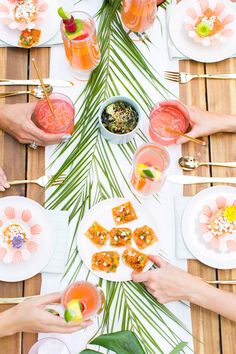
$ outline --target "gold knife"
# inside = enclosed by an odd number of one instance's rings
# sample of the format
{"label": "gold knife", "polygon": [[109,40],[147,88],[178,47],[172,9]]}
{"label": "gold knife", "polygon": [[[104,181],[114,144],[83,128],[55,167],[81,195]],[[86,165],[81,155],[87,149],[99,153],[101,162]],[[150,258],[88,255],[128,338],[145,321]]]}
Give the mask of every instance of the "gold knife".
{"label": "gold knife", "polygon": [[188,184],[192,184],[211,183],[224,183],[235,184],[236,182],[236,177],[206,177],[198,176],[178,175],[168,175],[167,177],[167,181],[178,184],[182,184],[183,185]]}
{"label": "gold knife", "polygon": [[[30,85],[36,86],[40,85],[40,84],[39,80],[14,80],[4,79],[0,79],[0,86],[8,86],[21,85],[32,86]],[[70,81],[66,80],[59,80],[55,79],[45,78],[43,80],[46,85],[50,85],[56,87],[69,87],[74,85],[74,83]]]}

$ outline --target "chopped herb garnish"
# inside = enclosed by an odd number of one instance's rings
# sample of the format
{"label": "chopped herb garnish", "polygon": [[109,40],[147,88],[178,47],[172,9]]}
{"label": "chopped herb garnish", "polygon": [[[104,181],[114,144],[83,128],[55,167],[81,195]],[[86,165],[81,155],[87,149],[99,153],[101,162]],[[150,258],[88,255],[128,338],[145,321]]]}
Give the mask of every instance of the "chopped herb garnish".
{"label": "chopped herb garnish", "polygon": [[143,170],[143,172],[146,176],[151,178],[155,178],[155,176],[153,172],[149,169],[145,169],[147,170]]}
{"label": "chopped herb garnish", "polygon": [[126,134],[134,130],[138,123],[138,119],[139,119],[137,111],[130,105],[127,103],[123,101],[117,101],[107,106],[104,110],[102,114],[102,122],[105,128],[111,132],[117,134]]}

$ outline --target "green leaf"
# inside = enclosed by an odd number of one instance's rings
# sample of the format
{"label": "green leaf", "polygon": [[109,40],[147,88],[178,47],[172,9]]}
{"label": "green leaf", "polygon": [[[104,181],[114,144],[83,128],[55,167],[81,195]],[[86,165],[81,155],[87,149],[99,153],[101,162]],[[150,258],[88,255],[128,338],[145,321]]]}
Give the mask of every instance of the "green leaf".
{"label": "green leaf", "polygon": [[143,169],[144,174],[148,177],[153,178],[155,177],[154,173],[150,170],[149,169],[145,169],[144,171]]}
{"label": "green leaf", "polygon": [[130,331],[122,331],[118,332],[104,335],[102,335],[94,339],[90,344],[93,344],[98,345],[115,352],[118,354],[145,354],[145,353],[138,340],[134,333]]}
{"label": "green leaf", "polygon": [[186,347],[188,343],[187,342],[183,342],[183,341],[179,343],[169,354],[178,354]]}

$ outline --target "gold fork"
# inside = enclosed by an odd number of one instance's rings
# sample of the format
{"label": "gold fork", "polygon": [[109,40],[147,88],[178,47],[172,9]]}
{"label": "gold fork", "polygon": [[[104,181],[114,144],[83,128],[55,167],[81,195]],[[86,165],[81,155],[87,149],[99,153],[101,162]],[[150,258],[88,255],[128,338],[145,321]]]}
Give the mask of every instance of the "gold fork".
{"label": "gold fork", "polygon": [[184,72],[179,72],[165,71],[164,74],[164,78],[168,80],[177,82],[182,84],[187,83],[193,79],[198,78],[217,79],[236,79],[236,74],[199,74],[193,75],[195,74],[191,74]]}
{"label": "gold fork", "polygon": [[[21,180],[15,180],[9,181],[7,182],[11,185],[26,184],[36,184],[42,187],[46,187],[51,179],[52,177],[53,176],[48,176],[44,175],[46,176],[41,176],[41,177],[37,179]],[[56,177],[55,181],[50,185],[55,186],[62,184],[65,180],[67,176],[64,173],[57,178]]]}

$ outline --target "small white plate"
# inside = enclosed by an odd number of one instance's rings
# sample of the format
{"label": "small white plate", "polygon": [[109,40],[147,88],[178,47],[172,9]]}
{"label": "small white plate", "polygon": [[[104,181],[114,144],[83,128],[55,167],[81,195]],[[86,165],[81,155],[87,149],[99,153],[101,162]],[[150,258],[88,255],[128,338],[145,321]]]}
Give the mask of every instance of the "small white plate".
{"label": "small white plate", "polygon": [[[45,209],[38,203],[28,198],[16,196],[9,197],[0,198],[0,214],[2,215],[5,208],[9,206],[14,206],[18,215],[21,210],[28,209],[30,210],[35,224],[39,224],[42,230],[39,236],[39,248],[36,252],[32,254],[30,258],[21,262],[17,264],[12,264],[14,263],[7,264],[0,262],[0,281],[12,282],[21,281],[30,278],[37,274],[44,269],[49,262],[53,254],[55,247],[56,241],[56,237],[50,220],[46,213]],[[19,221],[20,224],[23,221]]]}
{"label": "small white plate", "polygon": [[[184,21],[186,16],[186,12],[188,8],[192,6],[192,3],[199,0],[181,0],[175,7],[170,17],[168,26],[169,30],[169,34],[173,43],[180,52],[186,57],[199,62],[203,62],[208,63],[221,61],[230,57],[236,53],[236,21],[234,21],[234,33],[232,37],[224,44],[215,46],[205,47],[201,44],[194,42],[194,40],[189,37],[187,32],[184,27]],[[236,12],[236,8],[230,1],[226,0],[221,0],[226,6],[231,8],[231,12],[234,13]]]}
{"label": "small white plate", "polygon": [[[122,198],[115,198],[106,200],[96,205],[91,209],[89,211],[80,223],[77,234],[77,243],[79,252],[82,259],[86,266],[97,276],[106,280],[115,281],[126,281],[131,280],[132,269],[124,264],[121,258],[119,265],[115,273],[108,273],[100,271],[94,271],[91,267],[91,262],[93,254],[97,252],[108,251],[117,251],[121,256],[126,247],[114,247],[109,245],[109,240],[106,245],[102,247],[98,247],[89,240],[85,235],[85,233],[95,220],[108,230],[109,230],[115,227],[125,227],[129,228],[133,231],[138,227],[145,225],[145,224],[153,229],[159,239],[158,229],[155,221],[151,215],[136,201]],[[129,201],[132,203],[138,218],[131,222],[121,225],[116,225],[113,219],[112,212],[112,208]],[[143,250],[139,250],[140,251],[147,254],[159,254],[159,242],[157,242]],[[152,262],[149,261],[144,269],[145,272],[152,266]],[[132,241],[132,247],[138,250],[133,239]]]}
{"label": "small white plate", "polygon": [[[45,18],[41,25],[36,28],[41,30],[41,34],[39,43],[33,47],[37,47],[45,43],[55,36],[60,29],[60,24],[61,20],[57,12],[58,6],[58,0],[48,1],[48,8],[45,14]],[[0,19],[0,39],[11,46],[23,48],[17,44],[18,43],[21,31],[14,29],[10,29],[7,25],[3,24],[1,17]],[[0,0],[0,4],[3,4],[7,2],[7,0]]]}
{"label": "small white plate", "polygon": [[205,189],[197,194],[190,200],[185,209],[182,218],[182,232],[184,240],[187,246],[190,251],[198,260],[207,265],[214,268],[221,269],[231,269],[236,268],[236,252],[224,253],[220,253],[208,247],[206,243],[202,241],[202,234],[199,229],[199,217],[201,213],[204,206],[214,201],[217,197],[222,196],[226,198],[232,198],[232,203],[236,198],[236,188],[227,186],[217,186]]}

